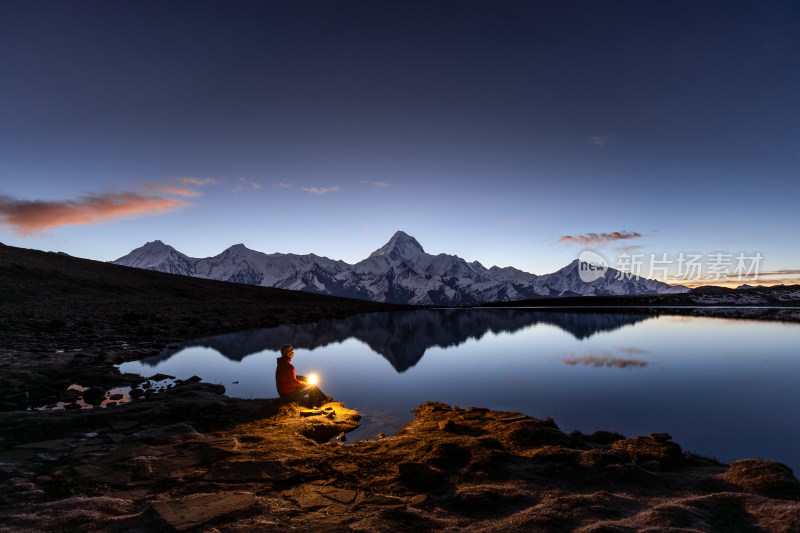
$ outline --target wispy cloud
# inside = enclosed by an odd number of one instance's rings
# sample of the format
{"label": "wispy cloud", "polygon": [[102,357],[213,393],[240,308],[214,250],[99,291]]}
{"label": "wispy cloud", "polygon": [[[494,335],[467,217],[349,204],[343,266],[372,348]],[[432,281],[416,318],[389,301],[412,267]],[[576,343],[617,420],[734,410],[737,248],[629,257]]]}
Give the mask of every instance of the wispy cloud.
{"label": "wispy cloud", "polygon": [[278,183],[273,185],[274,188],[290,189],[294,186],[293,185],[292,183],[286,183],[280,182]]}
{"label": "wispy cloud", "polygon": [[361,183],[371,185],[373,188],[378,189],[388,188],[392,187],[392,185],[386,182],[382,181],[375,181],[361,180]]}
{"label": "wispy cloud", "polygon": [[521,218],[514,218],[510,219],[504,220],[501,222],[501,226],[506,226],[519,224],[521,222]]}
{"label": "wispy cloud", "polygon": [[176,180],[185,185],[204,186],[215,184],[218,182],[215,179],[209,178],[180,177]]}
{"label": "wispy cloud", "polygon": [[629,359],[614,357],[611,353],[605,350],[600,350],[599,354],[590,351],[587,355],[576,357],[563,358],[564,363],[569,366],[575,366],[579,365],[584,366],[615,368],[642,368],[648,366],[649,362],[635,359]]}
{"label": "wispy cloud", "polygon": [[[747,283],[753,285],[762,284],[766,285],[781,284],[791,285],[800,283],[800,270],[796,269],[778,269],[780,270],[762,271],[758,272],[758,276],[756,280],[752,280],[752,276],[743,277],[742,283]],[[731,278],[736,278],[736,276],[731,276]]]}
{"label": "wispy cloud", "polygon": [[602,147],[606,145],[611,139],[611,134],[604,134],[602,135],[592,136],[587,139],[591,144]]}
{"label": "wispy cloud", "polygon": [[199,192],[187,187],[179,187],[149,183],[145,183],[143,186],[148,190],[187,197],[194,197],[201,196]]}
{"label": "wispy cloud", "polygon": [[262,186],[259,182],[251,181],[243,177],[242,177],[237,180],[236,184],[231,191],[234,192],[239,192],[246,189],[250,188],[255,189],[261,189]]}
{"label": "wispy cloud", "polygon": [[576,236],[567,235],[559,237],[558,242],[586,245],[604,245],[610,242],[640,238],[642,234],[635,232],[624,231],[617,231],[609,233],[589,233]]}
{"label": "wispy cloud", "polygon": [[183,177],[170,178],[167,182],[178,183],[181,185],[176,185],[168,183],[143,183],[142,187],[150,191],[161,193],[186,197],[196,197],[201,196],[201,193],[192,187],[201,187],[216,184],[216,179],[208,178]]}
{"label": "wispy cloud", "polygon": [[644,245],[625,245],[623,246],[614,247],[613,249],[614,251],[618,251],[625,252],[632,251],[644,248]]}
{"label": "wispy cloud", "polygon": [[339,185],[327,188],[307,187],[301,187],[301,190],[316,195],[324,195],[333,192],[339,192]]}
{"label": "wispy cloud", "polygon": [[9,226],[15,233],[25,236],[40,234],[49,229],[64,226],[107,223],[113,221],[141,216],[162,214],[189,205],[183,200],[167,197],[147,196],[132,192],[114,192],[105,194],[87,195],[75,200],[51,201],[33,201],[19,200],[6,196],[0,196],[0,223]]}
{"label": "wispy cloud", "polygon": [[648,353],[648,350],[636,347],[622,347],[622,346],[617,348],[617,350],[626,354],[631,355],[635,354],[639,354],[639,355]]}

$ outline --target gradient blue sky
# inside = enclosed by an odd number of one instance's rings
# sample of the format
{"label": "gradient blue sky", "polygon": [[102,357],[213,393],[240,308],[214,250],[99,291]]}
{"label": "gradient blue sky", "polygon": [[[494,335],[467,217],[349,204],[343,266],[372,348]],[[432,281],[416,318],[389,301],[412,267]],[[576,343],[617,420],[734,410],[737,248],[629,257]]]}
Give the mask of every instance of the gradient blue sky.
{"label": "gradient blue sky", "polygon": [[[0,9],[0,241],[9,244],[110,261],[155,238],[197,258],[214,255],[236,242],[264,252],[313,253],[356,263],[401,229],[416,237],[429,253],[452,253],[491,266],[513,266],[542,275],[570,263],[586,245],[612,259],[626,246],[629,253],[762,253],[761,271],[789,271],[784,278],[797,280],[800,174],[800,6],[797,2],[152,2],[2,1]],[[579,236],[616,232],[635,235],[627,239],[580,243]]]}

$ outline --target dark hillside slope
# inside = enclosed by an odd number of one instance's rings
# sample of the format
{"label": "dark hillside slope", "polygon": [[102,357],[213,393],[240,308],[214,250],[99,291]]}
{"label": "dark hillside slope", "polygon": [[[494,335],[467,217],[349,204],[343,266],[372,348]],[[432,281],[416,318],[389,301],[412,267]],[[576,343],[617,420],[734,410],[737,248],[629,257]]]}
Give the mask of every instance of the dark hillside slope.
{"label": "dark hillside slope", "polygon": [[72,348],[114,342],[141,342],[145,339],[157,346],[174,339],[183,339],[212,333],[337,317],[362,312],[397,309],[405,307],[279,289],[255,287],[226,282],[199,279],[133,268],[57,254],[0,245],[0,346],[11,349],[23,342],[28,347],[41,336],[41,350]]}

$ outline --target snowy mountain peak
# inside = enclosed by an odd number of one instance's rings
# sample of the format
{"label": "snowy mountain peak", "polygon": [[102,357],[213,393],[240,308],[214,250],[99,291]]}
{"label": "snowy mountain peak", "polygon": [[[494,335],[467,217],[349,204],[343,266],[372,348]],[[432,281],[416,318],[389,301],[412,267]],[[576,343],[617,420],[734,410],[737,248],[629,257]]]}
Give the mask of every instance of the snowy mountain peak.
{"label": "snowy mountain peak", "polygon": [[164,243],[160,240],[155,240],[146,243],[141,248],[140,246],[139,250],[148,251],[155,251],[166,248],[172,249],[172,247]]}
{"label": "snowy mountain peak", "polygon": [[425,254],[425,251],[415,238],[402,231],[397,231],[386,244],[372,253],[369,257],[371,258],[379,256],[384,256],[393,260],[411,260]]}
{"label": "snowy mountain peak", "polygon": [[577,259],[556,272],[539,276],[510,267],[485,269],[477,260],[470,263],[456,256],[443,253],[435,255],[427,254],[417,240],[404,232],[398,230],[386,244],[355,265],[310,254],[267,254],[249,249],[242,244],[233,245],[217,256],[199,259],[188,257],[160,241],[153,241],[114,262],[118,264],[210,279],[304,291],[385,302],[430,305],[470,304],[535,298],[595,295],[647,294],[687,292],[686,288],[648,279],[627,279],[611,268],[600,278],[590,282],[580,280]]}
{"label": "snowy mountain peak", "polygon": [[172,247],[159,240],[155,240],[147,243],[141,247],[134,250],[125,256],[115,261],[116,263],[134,267],[155,270],[163,272],[187,275],[192,275],[191,260],[189,258]]}
{"label": "snowy mountain peak", "polygon": [[140,257],[149,256],[164,256],[172,254],[178,254],[183,255],[174,248],[159,240],[153,240],[155,241],[148,242],[142,246],[132,251],[128,256]]}
{"label": "snowy mountain peak", "polygon": [[249,249],[244,244],[241,243],[230,246],[219,255],[228,254],[228,255],[232,254],[239,255],[245,254],[249,252],[253,252],[253,250]]}

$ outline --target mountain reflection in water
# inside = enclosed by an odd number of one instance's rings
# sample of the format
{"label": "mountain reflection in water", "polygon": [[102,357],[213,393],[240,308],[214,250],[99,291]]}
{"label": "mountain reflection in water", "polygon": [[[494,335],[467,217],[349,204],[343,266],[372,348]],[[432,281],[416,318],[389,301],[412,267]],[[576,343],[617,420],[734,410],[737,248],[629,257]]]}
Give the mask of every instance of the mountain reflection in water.
{"label": "mountain reflection in water", "polygon": [[232,361],[240,361],[247,356],[267,350],[278,351],[281,345],[289,343],[296,348],[312,350],[333,343],[340,343],[351,338],[360,340],[388,360],[397,372],[404,372],[418,363],[428,348],[457,346],[470,339],[479,339],[488,333],[510,333],[538,324],[555,325],[580,340],[604,331],[611,331],[655,317],[650,314],[619,314],[536,311],[520,309],[444,309],[364,314],[338,319],[323,320],[309,324],[290,324],[271,328],[245,331],[196,339],[165,350],[157,356],[141,360],[144,364],[155,366],[188,347],[210,347]]}
{"label": "mountain reflection in water", "polygon": [[183,379],[196,375],[205,381],[225,385],[226,394],[239,398],[275,398],[274,372],[279,346],[287,342],[298,348],[297,371],[321,376],[323,390],[362,415],[361,427],[348,434],[348,442],[393,433],[413,418],[412,410],[426,401],[520,412],[541,418],[553,417],[564,431],[616,431],[630,436],[667,431],[687,450],[725,460],[759,456],[783,462],[800,471],[800,432],[796,423],[800,416],[797,394],[799,324],[686,316],[545,311],[538,309],[448,309],[369,314],[302,325],[290,325],[194,340],[148,360],[123,363],[119,370],[149,376],[160,372]]}

